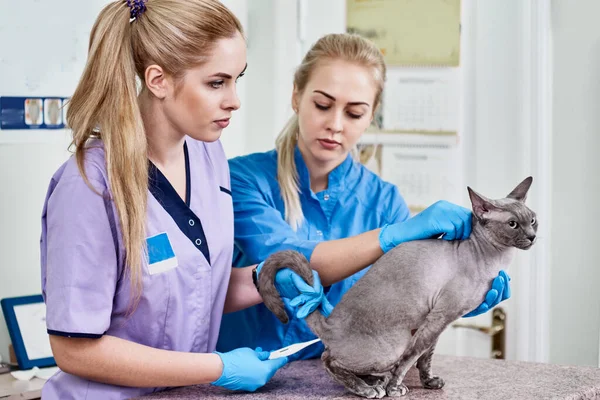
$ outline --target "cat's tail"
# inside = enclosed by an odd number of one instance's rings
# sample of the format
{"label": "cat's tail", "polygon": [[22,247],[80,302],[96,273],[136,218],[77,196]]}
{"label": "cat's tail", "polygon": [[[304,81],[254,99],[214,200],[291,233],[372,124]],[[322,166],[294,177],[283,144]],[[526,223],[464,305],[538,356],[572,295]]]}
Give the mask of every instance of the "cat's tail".
{"label": "cat's tail", "polygon": [[[265,261],[260,271],[258,279],[258,284],[265,306],[284,324],[288,323],[289,319],[280,295],[275,286],[275,276],[280,269],[288,268],[300,275],[311,287],[314,282],[312,272],[309,263],[303,255],[297,251],[287,250],[272,254]],[[318,309],[306,317],[307,323],[313,332],[322,339],[324,334],[327,332],[326,325],[326,319]]]}

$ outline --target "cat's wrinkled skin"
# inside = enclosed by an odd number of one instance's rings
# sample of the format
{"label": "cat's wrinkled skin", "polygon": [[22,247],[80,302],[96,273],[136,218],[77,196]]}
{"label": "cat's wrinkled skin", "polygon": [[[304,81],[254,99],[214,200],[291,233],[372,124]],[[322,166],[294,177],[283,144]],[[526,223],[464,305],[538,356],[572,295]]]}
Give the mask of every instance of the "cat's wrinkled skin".
{"label": "cat's wrinkled skin", "polygon": [[[534,244],[537,228],[536,214],[523,203],[533,180],[530,176],[522,182],[505,198],[497,200],[487,199],[468,188],[473,210],[473,224],[471,237],[463,241],[425,240],[403,243],[382,256],[371,268],[346,294],[327,319],[319,312],[314,312],[307,317],[307,323],[326,345],[322,358],[326,369],[332,377],[353,393],[368,398],[380,398],[384,396],[404,396],[408,391],[403,380],[408,369],[416,363],[423,388],[440,389],[444,384],[443,379],[432,374],[431,359],[439,336],[448,325],[481,304],[493,280],[501,270],[509,265],[515,249],[528,249]],[[280,268],[291,268],[312,284],[312,276],[308,262],[301,254],[293,251],[284,251],[272,255],[266,260],[259,277],[259,285],[265,304],[284,324],[288,318],[280,297],[274,286],[274,276]]]}

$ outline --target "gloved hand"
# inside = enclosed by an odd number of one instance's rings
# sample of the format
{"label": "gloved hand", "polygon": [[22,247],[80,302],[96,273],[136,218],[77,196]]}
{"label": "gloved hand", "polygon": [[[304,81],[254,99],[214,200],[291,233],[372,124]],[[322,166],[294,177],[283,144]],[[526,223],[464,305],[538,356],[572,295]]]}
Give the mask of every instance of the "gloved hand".
{"label": "gloved hand", "polygon": [[511,279],[505,271],[501,270],[498,276],[493,280],[490,291],[489,290],[483,303],[474,310],[463,316],[466,317],[471,317],[479,315],[488,311],[501,302],[511,297],[511,291],[509,283]]}
{"label": "gloved hand", "polygon": [[[294,307],[301,306],[296,313],[297,318],[304,318],[309,314],[319,307],[323,315],[327,317],[329,316],[333,308],[326,298],[317,272],[313,270],[313,286],[311,286],[301,277],[289,268],[285,268],[278,271],[275,277],[275,287],[283,298],[291,299],[290,305]],[[264,262],[257,265],[257,275],[259,275]]]}
{"label": "gloved hand", "polygon": [[223,369],[221,377],[210,384],[232,390],[240,390],[252,392],[263,386],[271,379],[278,369],[284,366],[288,361],[288,357],[283,357],[271,360],[267,360],[271,352],[264,351],[260,348],[253,350],[249,348],[239,348],[226,353],[214,352],[221,357],[223,365]]}
{"label": "gloved hand", "polygon": [[317,271],[312,270],[313,276],[313,286],[308,285],[305,280],[292,271],[292,280],[296,286],[300,293],[300,294],[292,299],[289,304],[294,307],[299,307],[295,317],[303,319],[315,310],[315,309],[320,308],[321,313],[326,317],[328,317],[333,309],[333,306],[330,304],[325,295]]}
{"label": "gloved hand", "polygon": [[[287,268],[278,271],[275,277],[275,286],[282,298],[291,299],[299,295],[301,293],[292,280],[293,276],[299,276],[294,272]],[[260,275],[260,272],[264,264],[264,261],[257,265],[256,269],[257,275]]]}
{"label": "gloved hand", "polygon": [[471,210],[465,208],[446,201],[438,201],[429,207],[413,217],[403,222],[382,226],[379,236],[380,247],[385,253],[400,244],[409,241],[436,238],[443,234],[442,240],[463,240],[469,237],[471,230],[471,226],[472,214]]}

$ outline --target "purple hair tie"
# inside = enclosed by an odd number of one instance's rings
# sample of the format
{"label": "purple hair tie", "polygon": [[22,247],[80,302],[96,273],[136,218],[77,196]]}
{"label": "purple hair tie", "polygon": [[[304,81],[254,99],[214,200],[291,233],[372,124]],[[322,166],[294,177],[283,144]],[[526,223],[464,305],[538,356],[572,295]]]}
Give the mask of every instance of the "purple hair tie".
{"label": "purple hair tie", "polygon": [[127,5],[130,9],[130,19],[134,19],[138,18],[141,14],[143,14],[146,9],[145,2],[145,0],[126,0]]}

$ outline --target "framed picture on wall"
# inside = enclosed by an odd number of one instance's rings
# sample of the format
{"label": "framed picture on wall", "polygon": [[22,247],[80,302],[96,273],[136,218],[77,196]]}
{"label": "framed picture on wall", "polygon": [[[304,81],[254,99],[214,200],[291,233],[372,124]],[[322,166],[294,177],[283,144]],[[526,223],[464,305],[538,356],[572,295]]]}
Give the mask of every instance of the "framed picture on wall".
{"label": "framed picture on wall", "polygon": [[0,301],[1,305],[17,360],[20,369],[30,369],[34,367],[47,367],[56,365],[51,349],[48,335],[46,327],[46,308],[41,294],[28,296],[5,298]]}

